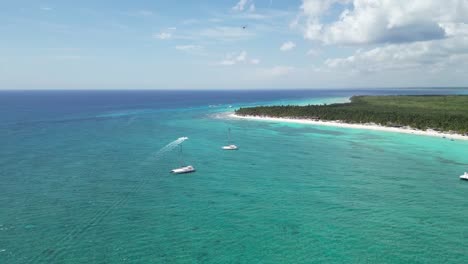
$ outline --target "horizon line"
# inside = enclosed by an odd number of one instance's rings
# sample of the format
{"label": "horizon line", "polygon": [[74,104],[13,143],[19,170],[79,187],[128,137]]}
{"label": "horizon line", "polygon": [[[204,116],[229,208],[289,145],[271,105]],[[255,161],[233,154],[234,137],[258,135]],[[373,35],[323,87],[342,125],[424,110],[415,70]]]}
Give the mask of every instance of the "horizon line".
{"label": "horizon line", "polygon": [[102,88],[94,88],[86,89],[88,88],[68,89],[53,89],[55,88],[47,89],[49,88],[41,89],[43,88],[35,89],[1,89],[0,87],[0,92],[12,92],[43,91],[164,91],[168,92],[173,91],[173,92],[182,91],[216,91],[220,92],[224,91],[228,92],[229,91],[287,91],[322,90],[333,90],[337,91],[346,90],[393,90],[406,89],[410,90],[415,89],[426,89],[430,90],[435,89],[468,89],[468,87],[458,86],[427,87],[421,86],[410,86],[408,87],[362,87],[340,88],[253,88],[255,89],[237,88],[230,89],[222,88],[216,88],[194,89],[169,89],[165,88],[161,89],[157,88],[151,88],[147,89],[143,88],[108,88],[110,89]]}

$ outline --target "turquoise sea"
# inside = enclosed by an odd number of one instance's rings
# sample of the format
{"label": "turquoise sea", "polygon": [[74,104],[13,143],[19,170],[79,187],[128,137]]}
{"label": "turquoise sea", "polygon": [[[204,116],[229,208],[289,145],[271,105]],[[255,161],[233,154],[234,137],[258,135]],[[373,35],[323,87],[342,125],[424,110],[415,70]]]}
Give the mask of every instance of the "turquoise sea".
{"label": "turquoise sea", "polygon": [[[459,181],[458,176],[468,169],[468,141],[452,141],[440,138],[364,130],[269,122],[225,119],[222,114],[243,106],[265,104],[296,104],[340,102],[355,94],[468,94],[468,90],[389,90],[193,91],[0,91],[0,264],[31,263],[468,263],[468,182]],[[183,135],[190,139],[183,143],[184,161],[196,167],[197,173],[173,176],[168,172],[179,165],[177,149],[163,148]],[[230,152],[219,149],[226,142],[228,128],[232,129],[232,138],[241,149]]]}

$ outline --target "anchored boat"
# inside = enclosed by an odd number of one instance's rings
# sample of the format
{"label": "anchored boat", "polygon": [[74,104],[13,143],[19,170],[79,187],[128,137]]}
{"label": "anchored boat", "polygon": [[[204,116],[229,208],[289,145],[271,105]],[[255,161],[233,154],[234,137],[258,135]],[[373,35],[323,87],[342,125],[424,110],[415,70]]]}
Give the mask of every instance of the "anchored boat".
{"label": "anchored boat", "polygon": [[232,144],[231,139],[231,130],[229,127],[228,132],[228,145],[222,147],[223,150],[238,150],[238,147],[236,145]]}
{"label": "anchored boat", "polygon": [[180,144],[179,147],[179,161],[181,165],[181,167],[171,170],[171,173],[176,174],[182,174],[191,173],[196,171],[194,167],[190,165],[183,165],[184,163],[182,157],[182,144]]}
{"label": "anchored boat", "polygon": [[176,174],[183,174],[188,173],[195,172],[195,168],[192,166],[184,166],[186,167],[182,167],[175,169],[172,170],[171,173]]}
{"label": "anchored boat", "polygon": [[460,176],[460,179],[463,180],[467,180],[468,182],[468,172],[465,172],[464,174]]}

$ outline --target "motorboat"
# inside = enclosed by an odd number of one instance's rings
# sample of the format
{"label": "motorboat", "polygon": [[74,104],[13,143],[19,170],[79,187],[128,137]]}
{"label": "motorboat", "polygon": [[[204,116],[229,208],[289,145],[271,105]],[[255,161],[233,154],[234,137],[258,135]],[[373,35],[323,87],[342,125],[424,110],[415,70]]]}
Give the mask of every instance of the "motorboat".
{"label": "motorboat", "polygon": [[186,166],[171,170],[171,173],[176,174],[182,174],[195,172],[195,168],[193,166],[189,165],[190,166]]}
{"label": "motorboat", "polygon": [[236,145],[232,144],[231,139],[231,130],[229,127],[228,132],[228,145],[222,147],[223,150],[238,150],[238,147]]}
{"label": "motorboat", "polygon": [[467,180],[468,182],[468,172],[465,172],[464,174],[460,176],[460,179],[463,180]]}
{"label": "motorboat", "polygon": [[222,147],[223,150],[237,150],[238,148],[236,145],[232,144],[231,145],[225,146]]}

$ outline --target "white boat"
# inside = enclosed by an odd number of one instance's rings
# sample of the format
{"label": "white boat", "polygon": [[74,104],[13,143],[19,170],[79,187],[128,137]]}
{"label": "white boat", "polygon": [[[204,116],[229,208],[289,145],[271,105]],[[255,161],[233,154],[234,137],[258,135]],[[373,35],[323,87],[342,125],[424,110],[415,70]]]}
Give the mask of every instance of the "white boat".
{"label": "white boat", "polygon": [[[187,165],[182,165],[181,167],[171,170],[171,173],[176,174],[182,174],[191,173],[196,171],[194,167],[190,165],[186,166]],[[182,161],[182,145],[178,145],[180,146],[179,156],[180,162],[181,164],[185,163]],[[183,138],[186,139],[188,138]]]}
{"label": "white boat", "polygon": [[238,147],[235,145],[231,143],[231,130],[229,127],[228,132],[228,145],[222,147],[223,150],[238,150]]}
{"label": "white boat", "polygon": [[463,180],[467,180],[468,182],[468,172],[465,172],[464,174],[460,176],[460,179]]}
{"label": "white boat", "polygon": [[222,149],[225,150],[238,150],[238,147],[237,146],[232,144],[233,145],[223,146]]}
{"label": "white boat", "polygon": [[194,167],[189,165],[190,166],[187,166],[171,170],[171,173],[176,174],[181,174],[195,172],[195,168]]}

